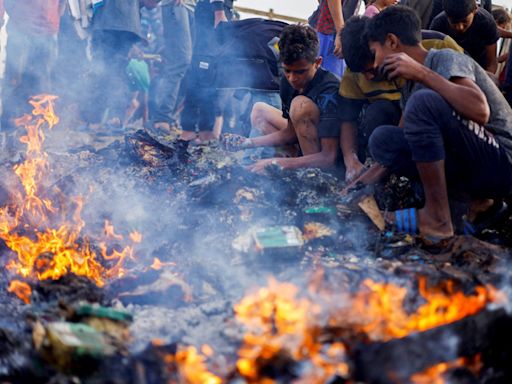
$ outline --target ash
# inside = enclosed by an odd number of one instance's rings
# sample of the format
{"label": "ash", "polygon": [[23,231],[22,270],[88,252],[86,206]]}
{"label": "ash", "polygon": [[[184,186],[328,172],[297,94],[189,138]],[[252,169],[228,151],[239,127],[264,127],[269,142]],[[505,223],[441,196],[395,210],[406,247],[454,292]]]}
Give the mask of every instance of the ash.
{"label": "ash", "polygon": [[[4,270],[0,295],[0,304],[3,310],[0,315],[0,376],[17,383],[39,375],[38,380],[64,382],[71,378],[50,368],[36,374],[34,363],[36,357],[31,344],[31,326],[35,320],[53,321],[65,319],[67,309],[83,300],[130,312],[135,318],[130,328],[131,340],[127,354],[110,369],[111,360],[103,361],[93,375],[79,375],[83,382],[107,382],[115,377],[118,382],[134,382],[130,356],[148,355],[148,345],[156,340],[167,345],[210,345],[225,365],[234,360],[244,335],[243,327],[234,320],[233,305],[252,289],[266,285],[269,275],[305,288],[315,272],[324,271],[324,278],[334,289],[353,291],[366,279],[395,282],[411,289],[410,306],[416,306],[414,279],[418,275],[426,276],[432,281],[455,280],[469,292],[477,284],[491,284],[507,287],[510,282],[508,224],[487,231],[496,246],[473,238],[457,237],[442,244],[430,245],[381,233],[350,199],[339,195],[343,183],[335,172],[328,173],[315,169],[285,171],[275,168],[264,175],[251,174],[244,166],[247,160],[238,153],[228,153],[214,145],[171,148],[167,153],[157,150],[143,157],[134,145],[132,135],[125,140],[119,139],[102,146],[82,145],[71,151],[61,151],[57,142],[48,151],[53,169],[51,180],[45,180],[48,189],[57,188],[67,195],[84,194],[87,198],[83,213],[87,233],[101,227],[105,219],[112,221],[120,231],[138,230],[143,236],[143,242],[136,248],[136,256],[127,262],[127,274],[121,278],[109,281],[105,287],[99,288],[85,278],[69,275],[56,281],[30,282],[34,290],[31,305],[25,305],[7,291],[8,281],[14,277]],[[245,252],[235,246],[236,241],[255,228],[294,226],[301,228],[313,218],[330,229],[329,233],[309,240],[302,247],[291,252]],[[405,180],[394,178],[379,191],[381,209],[393,209],[393,203],[408,206],[420,198]],[[305,210],[309,207],[331,207],[334,213],[317,217]],[[156,257],[164,266],[157,270],[149,268]],[[14,256],[2,245],[2,258],[7,259]],[[4,163],[2,173],[8,173],[14,163]]]}

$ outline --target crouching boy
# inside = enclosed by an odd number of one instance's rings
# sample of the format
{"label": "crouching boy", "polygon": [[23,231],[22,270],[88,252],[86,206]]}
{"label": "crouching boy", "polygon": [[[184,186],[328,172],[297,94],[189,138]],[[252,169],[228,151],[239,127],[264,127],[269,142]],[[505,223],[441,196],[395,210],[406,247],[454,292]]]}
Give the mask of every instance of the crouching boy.
{"label": "crouching boy", "polygon": [[[259,160],[252,167],[253,172],[261,172],[269,164],[277,164],[284,168],[317,167],[328,167],[333,165],[337,157],[340,125],[337,115],[339,79],[333,74],[321,68],[322,58],[318,56],[319,42],[316,33],[310,27],[301,25],[290,25],[283,30],[279,41],[280,59],[284,75],[280,84],[280,94],[282,102],[282,111],[264,103],[255,103],[251,115],[252,127],[263,135],[255,138],[237,138],[235,147],[247,148],[281,146],[298,143],[301,156],[289,157],[279,157]],[[233,145],[228,141],[228,147]]]}
{"label": "crouching boy", "polygon": [[411,177],[419,176],[425,195],[425,206],[418,211],[411,209],[396,212],[394,219],[398,228],[413,231],[416,225],[421,235],[439,238],[451,237],[454,233],[448,198],[448,190],[461,191],[469,195],[475,203],[508,196],[512,190],[512,110],[484,69],[468,56],[447,49],[426,51],[420,44],[421,37],[420,22],[414,11],[408,8],[397,6],[385,10],[369,22],[368,29],[369,48],[375,55],[374,66],[391,79],[402,78],[408,80],[401,99],[405,106],[402,127],[392,126],[379,126],[370,137],[370,150],[374,158],[380,165],[382,173],[369,172],[374,181],[388,170]]}

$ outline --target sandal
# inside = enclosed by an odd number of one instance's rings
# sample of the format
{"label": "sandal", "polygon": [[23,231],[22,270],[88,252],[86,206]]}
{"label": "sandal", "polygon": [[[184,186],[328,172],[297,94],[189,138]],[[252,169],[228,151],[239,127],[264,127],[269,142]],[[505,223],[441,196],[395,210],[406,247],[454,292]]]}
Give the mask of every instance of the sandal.
{"label": "sandal", "polygon": [[407,209],[398,210],[394,212],[395,220],[394,224],[397,232],[407,234],[413,235],[417,235],[418,233],[417,208],[409,208]]}

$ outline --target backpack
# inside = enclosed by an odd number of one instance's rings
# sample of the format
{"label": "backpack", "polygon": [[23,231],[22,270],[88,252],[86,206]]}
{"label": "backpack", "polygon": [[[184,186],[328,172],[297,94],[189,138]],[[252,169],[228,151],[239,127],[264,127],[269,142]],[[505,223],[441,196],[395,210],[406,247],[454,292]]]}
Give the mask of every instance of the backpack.
{"label": "backpack", "polygon": [[280,34],[288,24],[280,21],[252,18],[223,24],[218,28],[217,37],[219,44],[216,61],[216,87],[222,89],[252,89],[272,91],[279,91],[280,74],[278,43]]}

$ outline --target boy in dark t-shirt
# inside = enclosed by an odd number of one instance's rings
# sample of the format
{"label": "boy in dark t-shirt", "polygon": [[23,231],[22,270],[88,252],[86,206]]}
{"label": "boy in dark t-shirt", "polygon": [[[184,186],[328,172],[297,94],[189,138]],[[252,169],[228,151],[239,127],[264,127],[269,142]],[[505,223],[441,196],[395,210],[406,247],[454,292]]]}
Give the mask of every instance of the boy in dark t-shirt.
{"label": "boy in dark t-shirt", "polygon": [[417,229],[421,235],[439,238],[449,237],[454,234],[448,199],[448,190],[462,192],[471,197],[474,209],[492,203],[491,199],[497,199],[508,196],[512,191],[512,110],[501,93],[484,70],[468,56],[447,49],[426,51],[420,44],[420,21],[413,11],[405,7],[396,6],[384,11],[370,21],[368,28],[369,48],[375,55],[374,67],[379,68],[390,79],[402,78],[408,81],[402,95],[405,106],[402,127],[382,126],[376,129],[370,138],[370,151],[381,168],[381,174],[373,173],[374,180],[366,178],[366,182],[375,181],[389,170],[413,178],[419,177],[425,193],[425,206],[419,210],[411,209],[396,211],[394,219],[398,229],[414,233]]}
{"label": "boy in dark t-shirt", "polygon": [[430,29],[442,32],[450,36],[476,61],[486,70],[491,73],[495,73],[497,69],[496,44],[499,38],[499,33],[495,22],[491,14],[477,5],[475,0],[443,0],[443,7],[444,11],[433,19]]}
{"label": "boy in dark t-shirt", "polygon": [[337,115],[339,80],[335,75],[321,68],[322,57],[318,57],[319,42],[314,30],[307,26],[299,25],[291,25],[283,29],[279,42],[280,60],[284,74],[280,84],[280,94],[282,102],[282,111],[264,103],[255,103],[251,117],[253,127],[264,135],[253,138],[244,138],[238,137],[234,141],[231,136],[226,143],[228,147],[245,148],[281,146],[298,142],[302,156],[296,157],[263,159],[256,162],[251,168],[254,172],[261,172],[269,164],[277,164],[284,168],[317,167],[326,167],[334,165],[338,151],[338,139],[341,125]]}

